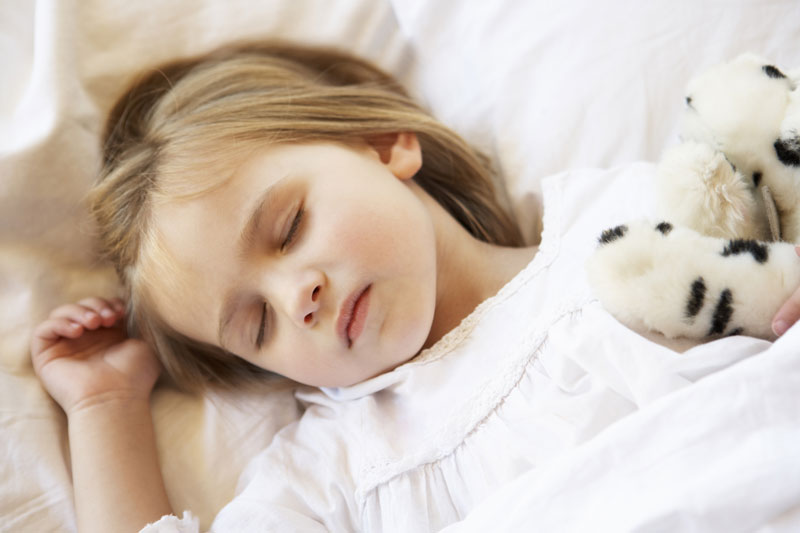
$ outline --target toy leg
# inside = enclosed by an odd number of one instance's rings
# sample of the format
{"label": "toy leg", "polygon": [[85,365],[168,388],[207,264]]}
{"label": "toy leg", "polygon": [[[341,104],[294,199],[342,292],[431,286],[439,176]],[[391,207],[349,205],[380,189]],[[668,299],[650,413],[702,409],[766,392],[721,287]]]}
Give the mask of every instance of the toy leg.
{"label": "toy leg", "polygon": [[800,262],[791,244],[715,238],[702,235],[690,229],[670,224],[639,221],[602,232],[598,248],[587,263],[588,278],[596,295],[607,310],[629,327],[657,330],[668,337],[702,338],[738,334],[743,334],[772,339],[771,322],[773,315],[800,283]]}

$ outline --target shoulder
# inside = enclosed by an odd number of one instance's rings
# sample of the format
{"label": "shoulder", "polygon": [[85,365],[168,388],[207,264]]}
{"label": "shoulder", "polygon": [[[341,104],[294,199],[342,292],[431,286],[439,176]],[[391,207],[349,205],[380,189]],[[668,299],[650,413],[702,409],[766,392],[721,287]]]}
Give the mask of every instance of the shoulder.
{"label": "shoulder", "polygon": [[[546,178],[542,183],[545,232],[549,223],[559,226],[554,229],[562,233],[588,227],[592,229],[612,226],[621,221],[652,215],[655,208],[655,187],[656,167],[653,163],[637,162],[606,169],[588,168],[572,169]],[[548,218],[548,211],[552,212],[552,216]]]}

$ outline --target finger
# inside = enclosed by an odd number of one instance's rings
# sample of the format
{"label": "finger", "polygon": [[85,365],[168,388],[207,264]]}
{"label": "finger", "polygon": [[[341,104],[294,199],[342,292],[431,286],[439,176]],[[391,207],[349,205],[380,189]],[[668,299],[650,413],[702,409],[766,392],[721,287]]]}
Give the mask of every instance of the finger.
{"label": "finger", "polygon": [[75,338],[79,337],[84,331],[82,324],[73,321],[68,318],[60,317],[46,320],[37,327],[34,333],[36,337],[44,339],[56,339],[60,337]]}
{"label": "finger", "polygon": [[70,320],[81,324],[88,329],[96,329],[104,325],[104,319],[97,310],[80,304],[66,304],[57,308],[50,313],[50,318],[66,318]]}
{"label": "finger", "polygon": [[779,336],[786,332],[800,317],[800,289],[797,290],[782,306],[775,315],[772,322],[772,328],[774,333]]}
{"label": "finger", "polygon": [[78,304],[94,309],[99,312],[105,309],[106,310],[114,311],[114,307],[109,299],[102,298],[98,297],[88,297],[78,301]]}
{"label": "finger", "polygon": [[126,305],[124,300],[120,298],[116,297],[111,299],[110,302],[111,306],[120,314],[124,314],[126,309]]}
{"label": "finger", "polygon": [[74,322],[65,317],[49,318],[41,323],[34,331],[31,343],[31,349],[33,358],[54,344],[61,338],[68,338],[72,339],[80,337],[86,329],[81,324]]}
{"label": "finger", "polygon": [[101,317],[102,325],[108,327],[112,326],[121,315],[120,313],[109,300],[97,297],[90,297],[79,300],[78,304],[93,310]]}

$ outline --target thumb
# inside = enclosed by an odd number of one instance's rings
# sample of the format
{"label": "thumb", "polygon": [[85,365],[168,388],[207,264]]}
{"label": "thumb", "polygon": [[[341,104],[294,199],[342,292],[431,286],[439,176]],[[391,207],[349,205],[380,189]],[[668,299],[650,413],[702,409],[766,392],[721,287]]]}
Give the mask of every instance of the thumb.
{"label": "thumb", "polygon": [[[772,322],[772,328],[774,333],[779,336],[786,332],[800,317],[800,289],[799,287],[781,307],[775,315]],[[800,257],[800,246],[795,246],[795,252]]]}
{"label": "thumb", "polygon": [[773,332],[778,336],[784,334],[800,317],[800,289],[797,289],[792,295],[780,308],[773,318],[772,323]]}

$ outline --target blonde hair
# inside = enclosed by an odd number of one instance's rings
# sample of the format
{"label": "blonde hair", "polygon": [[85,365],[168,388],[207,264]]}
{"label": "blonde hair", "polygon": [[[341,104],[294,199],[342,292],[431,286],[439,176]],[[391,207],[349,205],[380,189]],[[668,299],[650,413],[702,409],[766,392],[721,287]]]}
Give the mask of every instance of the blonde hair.
{"label": "blonde hair", "polygon": [[177,332],[156,312],[148,291],[159,269],[145,267],[167,261],[169,255],[159,247],[160,240],[152,221],[152,206],[172,199],[202,194],[225,182],[230,161],[263,144],[322,141],[357,142],[406,131],[416,133],[423,153],[423,166],[414,179],[476,238],[500,245],[520,246],[523,242],[518,227],[499,202],[487,160],[415,103],[394,79],[367,62],[333,50],[274,43],[249,43],[229,46],[197,58],[178,61],[153,71],[128,90],[111,111],[105,133],[103,169],[90,195],[90,207],[99,227],[101,244],[129,294],[129,331],[152,343],[168,374],[180,388],[195,389],[210,385],[231,386],[272,374],[214,346],[197,342]]}

